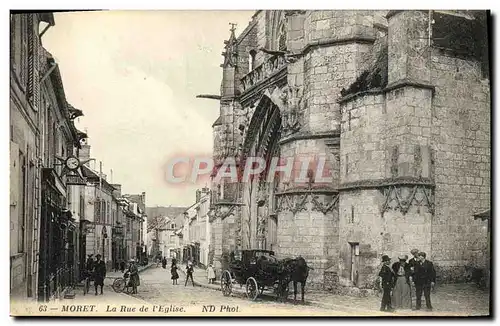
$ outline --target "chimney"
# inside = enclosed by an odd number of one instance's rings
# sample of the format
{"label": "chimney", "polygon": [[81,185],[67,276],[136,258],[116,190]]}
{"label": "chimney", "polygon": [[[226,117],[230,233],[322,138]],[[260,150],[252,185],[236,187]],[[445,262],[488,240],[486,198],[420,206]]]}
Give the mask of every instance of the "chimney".
{"label": "chimney", "polygon": [[[90,159],[90,145],[86,144],[84,144],[80,150],[79,148],[78,158],[79,156],[80,161],[85,161],[89,159]],[[85,164],[88,166],[89,166],[89,163]]]}
{"label": "chimney", "polygon": [[142,192],[141,194],[141,198],[142,202],[144,205],[145,208],[146,201],[145,198],[146,200],[146,192]]}

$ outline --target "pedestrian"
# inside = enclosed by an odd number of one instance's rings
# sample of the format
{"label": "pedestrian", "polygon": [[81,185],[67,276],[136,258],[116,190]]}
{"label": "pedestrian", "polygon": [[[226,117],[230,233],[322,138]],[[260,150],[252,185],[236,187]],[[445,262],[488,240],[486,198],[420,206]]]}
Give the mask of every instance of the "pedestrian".
{"label": "pedestrian", "polygon": [[130,276],[130,285],[132,286],[133,290],[132,294],[137,294],[137,287],[140,286],[140,280],[138,272],[138,268],[136,263],[134,260],[130,260],[129,269],[128,267],[128,272]]}
{"label": "pedestrian", "polygon": [[418,253],[420,252],[419,249],[412,249],[410,252],[412,256],[412,257],[408,262],[408,264],[412,273],[414,273],[414,268],[417,263],[419,263]]}
{"label": "pedestrian", "polygon": [[98,295],[98,286],[100,286],[100,294],[103,295],[103,291],[104,279],[106,275],[106,267],[105,262],[101,260],[101,256],[102,255],[98,254],[96,256],[96,260],[94,266],[94,274],[93,272],[95,291],[95,295]]}
{"label": "pedestrian", "polygon": [[215,273],[215,271],[212,264],[209,264],[208,268],[207,269],[207,273],[208,283],[214,284],[216,278]]}
{"label": "pedestrian", "polygon": [[177,270],[178,269],[176,263],[175,258],[173,261],[172,259],[171,272],[171,278],[173,282],[172,284],[174,285],[178,285],[177,280],[179,277]]}
{"label": "pedestrian", "polygon": [[120,263],[120,270],[123,274],[125,271],[126,264],[124,260],[122,259]]}
{"label": "pedestrian", "polygon": [[166,269],[167,261],[166,257],[163,257],[162,262],[162,268],[165,269]]}
{"label": "pedestrian", "polygon": [[383,294],[380,311],[385,311],[395,311],[394,310],[391,304],[391,291],[393,287],[393,281],[394,277],[391,268],[389,267],[390,259],[387,255],[382,255],[382,261],[383,265],[379,273],[380,281],[381,286],[383,290]]}
{"label": "pedestrian", "polygon": [[186,275],[185,286],[187,286],[188,281],[190,278],[193,286],[194,286],[193,274],[194,270],[191,262],[189,261],[186,267]]}
{"label": "pedestrian", "polygon": [[411,295],[411,273],[409,264],[405,261],[409,258],[407,255],[402,255],[397,258],[400,260],[392,265],[392,269],[395,276],[395,283],[394,287],[392,291],[392,296],[391,300],[392,306],[396,309],[411,309],[412,302]]}
{"label": "pedestrian", "polygon": [[416,305],[415,309],[420,311],[421,305],[421,297],[423,292],[425,297],[427,310],[432,311],[433,307],[432,307],[430,295],[431,289],[435,284],[436,277],[436,273],[432,262],[426,260],[426,252],[419,252],[418,254],[419,262],[415,266],[414,278],[413,279],[415,285],[416,291]]}

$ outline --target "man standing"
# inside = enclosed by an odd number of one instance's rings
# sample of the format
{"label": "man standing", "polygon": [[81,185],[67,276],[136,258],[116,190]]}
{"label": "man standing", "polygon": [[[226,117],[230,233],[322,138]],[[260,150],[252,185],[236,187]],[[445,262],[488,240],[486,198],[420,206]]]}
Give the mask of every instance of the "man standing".
{"label": "man standing", "polygon": [[383,294],[380,311],[388,311],[394,311],[394,310],[391,304],[391,291],[393,287],[394,282],[394,276],[392,271],[390,267],[389,268],[390,262],[390,258],[386,255],[382,255],[382,261],[383,265],[379,274],[380,279],[380,283],[383,290]]}
{"label": "man standing", "polygon": [[425,297],[427,310],[431,311],[433,309],[432,307],[430,295],[431,289],[434,286],[436,277],[436,273],[433,265],[431,261],[426,260],[426,252],[418,252],[419,263],[415,264],[414,281],[416,289],[416,310],[419,310],[421,307],[421,297],[423,292]]}
{"label": "man standing", "polygon": [[98,254],[96,256],[96,260],[94,266],[94,279],[95,291],[95,295],[98,295],[98,286],[100,286],[100,293],[102,296],[103,292],[104,279],[106,275],[106,267],[105,262],[101,260],[101,256],[102,255]]}
{"label": "man standing", "polygon": [[418,249],[413,249],[409,252],[411,253],[413,257],[408,261],[409,266],[413,274],[414,271],[414,268],[416,264],[420,261],[417,255],[418,255],[419,251]]}
{"label": "man standing", "polygon": [[189,262],[186,268],[186,276],[185,287],[187,284],[189,279],[191,279],[192,285],[194,286],[193,274],[194,270],[191,262]]}

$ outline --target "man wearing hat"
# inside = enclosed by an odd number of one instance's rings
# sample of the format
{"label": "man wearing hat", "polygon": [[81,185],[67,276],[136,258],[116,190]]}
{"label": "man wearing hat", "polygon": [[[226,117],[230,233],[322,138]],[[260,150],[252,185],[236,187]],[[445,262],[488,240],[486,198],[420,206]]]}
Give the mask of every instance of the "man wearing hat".
{"label": "man wearing hat", "polygon": [[408,261],[408,264],[412,273],[414,272],[415,266],[417,263],[418,265],[420,260],[417,256],[419,252],[419,249],[413,249],[409,252],[411,253],[413,257]]}
{"label": "man wearing hat", "polygon": [[98,286],[100,286],[100,293],[102,296],[103,292],[104,279],[106,275],[106,267],[105,262],[101,260],[101,256],[102,255],[98,254],[96,256],[96,260],[94,264],[94,277],[95,295],[98,295]]}
{"label": "man wearing hat", "polygon": [[431,288],[435,285],[436,277],[436,273],[433,265],[430,261],[426,259],[426,252],[418,252],[419,263],[415,265],[414,280],[416,291],[416,310],[419,310],[421,307],[421,303],[422,291],[426,301],[426,306],[429,311],[433,310],[430,296],[431,292]]}
{"label": "man wearing hat", "polygon": [[394,276],[392,271],[390,267],[389,267],[391,259],[386,255],[382,255],[382,261],[383,265],[379,274],[381,286],[383,290],[383,294],[380,311],[385,311],[395,311],[394,310],[391,304],[391,291],[393,287],[394,281]]}

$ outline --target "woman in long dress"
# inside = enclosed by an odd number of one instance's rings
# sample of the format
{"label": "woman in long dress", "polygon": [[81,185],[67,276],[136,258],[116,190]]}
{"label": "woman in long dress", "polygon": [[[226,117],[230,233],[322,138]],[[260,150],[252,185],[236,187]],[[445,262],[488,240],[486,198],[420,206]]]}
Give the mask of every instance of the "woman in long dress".
{"label": "woman in long dress", "polygon": [[137,294],[137,287],[140,286],[140,280],[139,276],[138,269],[134,260],[131,260],[130,263],[128,271],[130,274],[130,283],[132,286],[133,290],[133,294]]}
{"label": "woman in long dress", "polygon": [[176,264],[175,261],[172,261],[171,270],[171,278],[173,282],[172,284],[175,285],[177,285],[177,280],[179,277],[177,270],[178,269]]}
{"label": "woman in long dress", "polygon": [[392,267],[396,280],[395,285],[392,292],[392,297],[391,299],[393,308],[398,309],[411,309],[411,295],[410,278],[411,272],[409,264],[406,261],[408,257],[406,256],[399,256],[399,261],[394,263]]}

